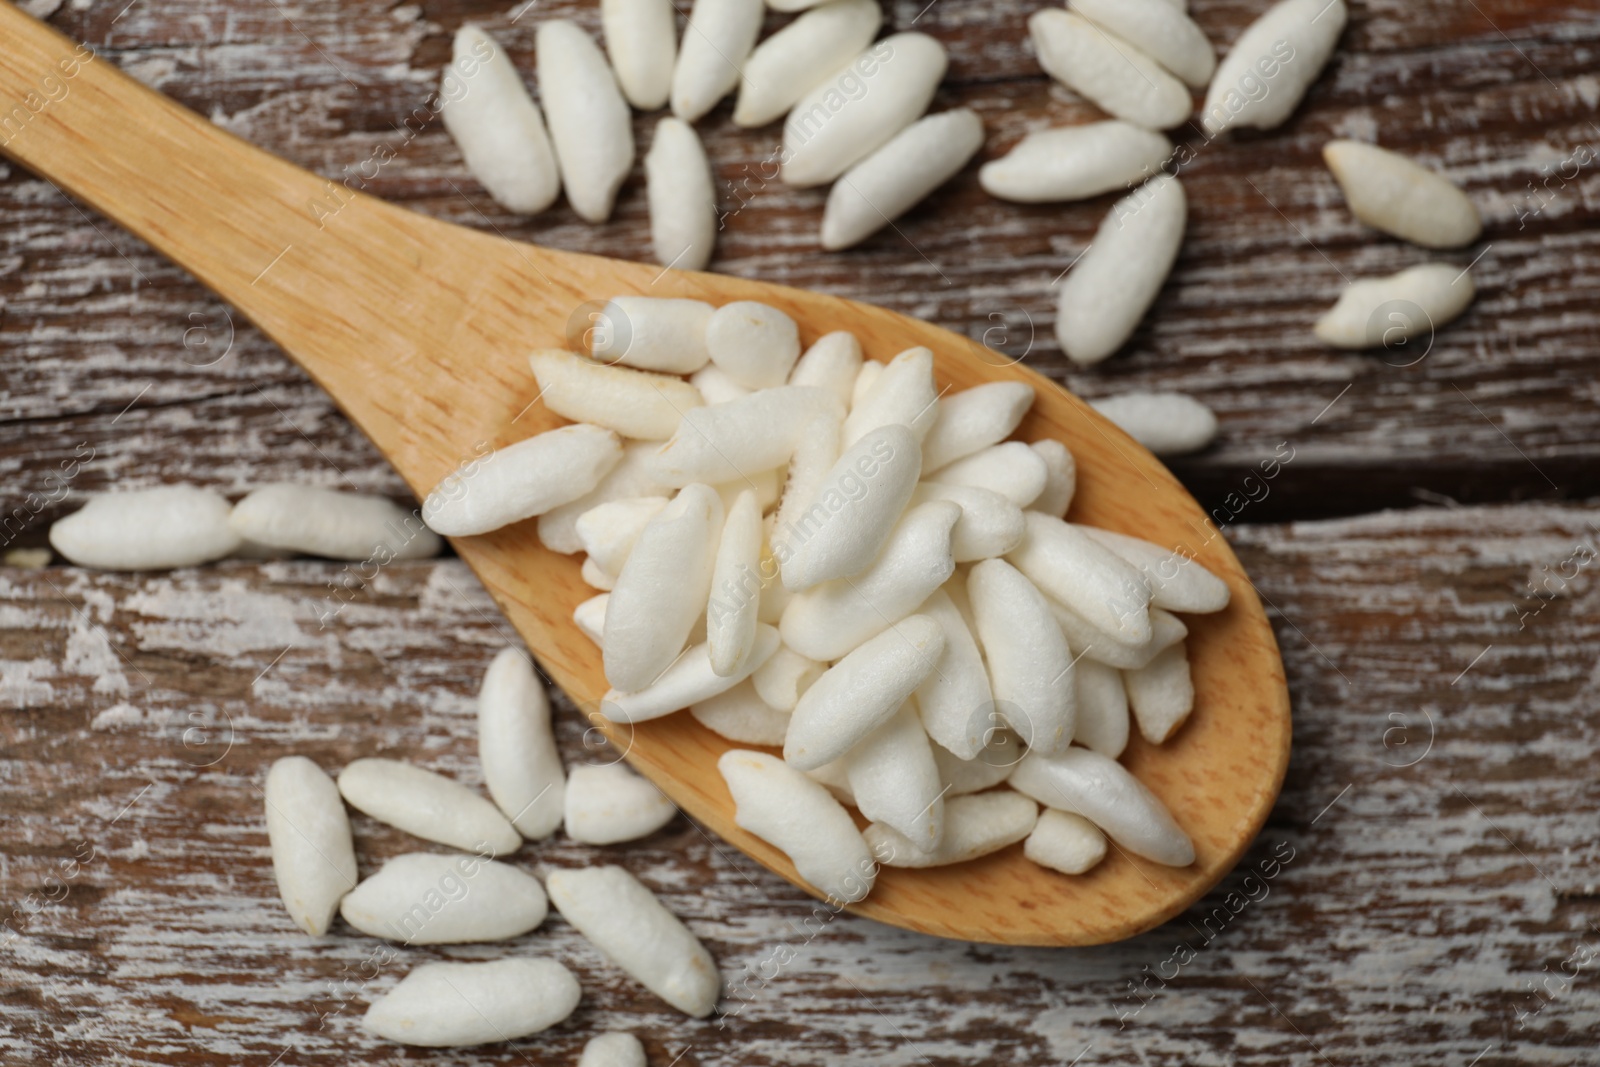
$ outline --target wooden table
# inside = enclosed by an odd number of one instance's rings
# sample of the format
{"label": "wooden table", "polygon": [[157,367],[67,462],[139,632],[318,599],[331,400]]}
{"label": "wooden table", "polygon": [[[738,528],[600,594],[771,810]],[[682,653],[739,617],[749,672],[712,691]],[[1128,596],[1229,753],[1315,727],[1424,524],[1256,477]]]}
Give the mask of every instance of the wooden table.
{"label": "wooden table", "polygon": [[[416,960],[500,956],[503,946],[395,951],[347,932],[315,942],[291,926],[275,899],[258,792],[269,761],[295,751],[332,768],[360,755],[402,755],[477,784],[472,699],[482,668],[511,635],[472,576],[454,559],[391,566],[367,584],[324,561],[236,562],[166,575],[0,568],[0,1062],[91,1064],[572,1063],[589,1035],[624,1026],[644,1037],[652,1063],[1593,1064],[1600,1013],[1595,687],[1600,616],[1592,497],[1599,493],[1600,178],[1600,17],[1582,0],[1357,3],[1334,64],[1286,128],[1202,144],[1182,176],[1192,201],[1188,240],[1171,282],[1125,354],[1087,373],[1066,367],[1052,338],[1052,283],[1087,242],[1108,202],[1026,209],[986,199],[971,168],[898,225],[847,255],[816,252],[822,194],[760,181],[776,130],[736,131],[724,105],[702,127],[730,208],[715,268],[870,299],[961,329],[1095,397],[1149,386],[1193,392],[1220,413],[1221,441],[1175,467],[1207,505],[1239,512],[1227,530],[1274,615],[1295,703],[1297,748],[1280,803],[1239,870],[1181,919],[1130,942],[1088,950],[1015,950],[941,942],[844,916],[808,929],[809,899],[682,820],[640,845],[588,850],[559,839],[524,850],[527,864],[620,861],[653,885],[711,946],[730,989],[719,1019],[687,1022],[606,965],[558,918],[510,948],[551,953],[579,973],[586,999],[570,1021],[525,1043],[448,1053],[397,1050],[364,1036],[358,1016]],[[0,180],[0,540],[30,546],[88,490],[189,481],[235,492],[278,478],[401,494],[397,479],[318,391],[259,334],[139,242],[14,167]],[[562,206],[531,222],[505,216],[470,179],[437,122],[416,122],[461,20],[482,20],[530,72],[534,24],[561,13],[597,29],[593,3],[437,3],[33,0],[29,6],[109,59],[243,136],[336,179],[389,147],[369,190],[436,216],[553,245],[637,258],[648,245],[642,178],[631,178],[612,223],[590,229]],[[1347,276],[1393,271],[1425,256],[1356,224],[1317,155],[1326,138],[1374,137],[1446,171],[1469,190],[1488,223],[1482,242],[1448,259],[1472,267],[1480,293],[1471,311],[1418,355],[1331,353],[1307,329]],[[889,21],[944,40],[953,64],[936,106],[973,105],[986,119],[991,159],[1029,129],[1088,119],[1094,111],[1037,74],[1016,0],[894,0]],[[1262,8],[1261,0],[1194,0],[1196,19],[1223,46]],[[1236,508],[1245,475],[1282,445],[1295,455],[1266,497]],[[400,833],[357,819],[363,869],[415,846]],[[569,759],[585,755],[579,723],[560,726]]]}

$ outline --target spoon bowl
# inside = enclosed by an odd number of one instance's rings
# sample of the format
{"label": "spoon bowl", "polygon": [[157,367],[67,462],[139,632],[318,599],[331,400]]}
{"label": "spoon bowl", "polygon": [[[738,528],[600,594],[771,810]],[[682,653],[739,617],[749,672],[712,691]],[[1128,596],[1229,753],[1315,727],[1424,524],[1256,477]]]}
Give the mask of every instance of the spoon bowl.
{"label": "spoon bowl", "polygon": [[[1020,363],[949,331],[869,304],[727,276],[673,270],[532,246],[432,220],[320,178],[239,140],[116,70],[109,62],[0,1],[0,107],[5,115],[26,114],[0,151],[106,214],[181,265],[260,327],[323,387],[420,496],[476,456],[563,424],[542,405],[525,357],[532,348],[574,345],[603,301],[619,295],[762,301],[794,317],[805,345],[836,328],[854,332],[868,357],[883,361],[916,344],[932,349],[939,386],[957,390],[992,380],[1025,380],[1038,396],[1017,437],[1062,440],[1079,462],[1071,518],[1181,549],[1229,583],[1233,601],[1220,614],[1186,618],[1196,706],[1189,722],[1162,747],[1133,739],[1122,761],[1163,800],[1195,842],[1196,862],[1182,870],[1160,866],[1116,850],[1088,875],[1069,877],[1032,864],[1017,846],[967,864],[928,869],[882,868],[871,896],[845,910],[908,929],[965,941],[1039,945],[1091,945],[1130,937],[1176,916],[1231,870],[1262,826],[1282,783],[1290,745],[1289,701],[1277,644],[1253,586],[1216,526],[1158,459],[1078,399]],[[811,892],[782,853],[739,829],[715,760],[732,745],[684,713],[631,726],[609,723],[597,711],[606,688],[599,650],[572,623],[572,610],[595,592],[580,580],[578,560],[545,550],[530,520],[492,533],[452,540],[545,670],[632,764],[695,820],[776,873]]]}

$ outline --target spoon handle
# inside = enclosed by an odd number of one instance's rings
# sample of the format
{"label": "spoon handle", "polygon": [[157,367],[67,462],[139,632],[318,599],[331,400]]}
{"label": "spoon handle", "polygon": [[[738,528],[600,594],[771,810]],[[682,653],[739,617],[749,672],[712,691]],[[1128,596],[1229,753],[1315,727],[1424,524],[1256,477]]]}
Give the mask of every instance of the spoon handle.
{"label": "spoon handle", "polygon": [[273,288],[252,284],[283,250],[316,234],[318,222],[307,205],[324,200],[326,182],[246,143],[126,75],[88,45],[76,43],[4,1],[0,4],[0,141],[0,151],[138,235],[270,329]]}
{"label": "spoon handle", "polygon": [[412,485],[424,491],[449,465],[416,456],[455,454],[460,430],[449,415],[472,398],[461,375],[448,366],[448,349],[468,341],[520,352],[541,312],[559,328],[575,298],[550,279],[572,274],[579,260],[442,223],[314,175],[236,137],[120,71],[109,60],[0,0],[0,152],[116,221],[180,265],[269,334],[383,448]]}

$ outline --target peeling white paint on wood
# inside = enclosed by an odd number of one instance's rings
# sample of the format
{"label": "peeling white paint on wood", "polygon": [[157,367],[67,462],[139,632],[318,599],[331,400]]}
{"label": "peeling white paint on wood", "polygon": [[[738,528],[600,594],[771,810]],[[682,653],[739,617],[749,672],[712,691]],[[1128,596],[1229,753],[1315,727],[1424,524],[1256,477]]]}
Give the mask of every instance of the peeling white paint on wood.
{"label": "peeling white paint on wood", "polygon": [[[1600,627],[1600,587],[1586,570],[1519,631],[1517,605],[1528,574],[1596,541],[1584,508],[1432,509],[1238,531],[1231,536],[1276,616],[1296,713],[1296,749],[1281,802],[1237,872],[1177,921],[1122,945],[1062,952],[942,943],[846,916],[811,919],[813,902],[682,820],[628,848],[584,848],[559,837],[527,847],[512,861],[525,869],[620,861],[649,883],[713,950],[730,988],[723,1024],[685,1020],[623,978],[557,919],[508,948],[550,954],[578,972],[586,997],[573,1019],[530,1045],[484,1048],[447,1063],[567,1062],[602,1028],[640,1032],[654,1060],[709,1064],[1068,1062],[1092,1042],[1098,1061],[1270,1064],[1314,1058],[1308,1040],[1337,1064],[1469,1059],[1493,1042],[1480,1064],[1571,1061],[1600,1017],[1600,984],[1585,973],[1518,1031],[1514,1012],[1534,1005],[1524,985],[1565,959],[1598,921],[1590,701]],[[393,564],[324,629],[316,618],[330,563],[235,563],[159,576],[6,571],[0,593],[0,678],[8,693],[0,766],[0,806],[8,812],[0,900],[56,889],[51,875],[81,841],[95,849],[60,900],[15,926],[21,936],[5,947],[4,1056],[69,1051],[75,1062],[268,1062],[287,1045],[298,1063],[386,1062],[392,1051],[357,1029],[367,983],[342,984],[385,946],[344,929],[320,943],[295,932],[277,905],[260,811],[259,780],[275,757],[301,752],[332,771],[363,754],[405,757],[481,788],[473,731],[476,682],[503,639],[491,601],[458,561]],[[507,947],[410,949],[376,969],[370,988],[385,991],[414,960],[494,958]],[[358,852],[364,872],[417,843],[357,815]],[[1127,985],[1170,959],[1181,940],[1195,953],[1176,979],[1137,998]],[[252,613],[280,619],[259,640],[201,640]],[[584,759],[581,719],[561,700],[557,732],[568,760]],[[85,623],[65,601],[96,604],[94,626],[118,660],[83,654]],[[127,678],[126,695],[104,690],[105,677]]]}
{"label": "peeling white paint on wood", "polygon": [[[1599,446],[1585,417],[1600,397],[1593,339],[1600,321],[1592,295],[1600,285],[1600,167],[1558,168],[1582,145],[1600,152],[1589,52],[1600,46],[1600,27],[1569,2],[1358,6],[1333,64],[1292,121],[1273,135],[1187,136],[1194,157],[1180,169],[1193,206],[1186,245],[1172,278],[1126,352],[1088,373],[1067,367],[1052,339],[1054,282],[1091,236],[1106,203],[1026,207],[991,200],[977,188],[976,166],[1005,152],[1026,130],[1095,118],[1093,108],[1050,88],[1024,43],[1025,5],[891,4],[889,24],[939,36],[953,61],[938,107],[973,106],[992,131],[981,157],[921,207],[855,251],[820,255],[815,244],[822,197],[760,179],[777,131],[733,128],[726,105],[701,124],[727,213],[715,269],[875,300],[987,341],[1090,396],[1154,387],[1194,393],[1221,417],[1219,448],[1178,466],[1195,484],[1218,485],[1288,438],[1305,447],[1303,468],[1329,477],[1323,491],[1357,494],[1399,452],[1414,464],[1476,462],[1499,492],[1544,490],[1499,430],[1563,484],[1583,481]],[[402,494],[401,486],[316,389],[252,328],[140,243],[101,220],[90,221],[48,185],[16,171],[0,187],[0,335],[10,356],[0,415],[0,515],[82,444],[96,448],[76,486],[183,478],[237,492],[263,480],[308,474],[323,484]],[[243,8],[224,0],[194,0],[181,10],[140,2],[112,24],[112,4],[62,9],[52,20],[243,136],[336,179],[355,173],[384,144],[397,152],[367,185],[376,194],[463,224],[566,248],[648,259],[649,242],[642,173],[631,175],[611,224],[593,229],[562,205],[531,221],[505,215],[471,180],[437,120],[404,125],[431,93],[463,9],[354,4]],[[1392,272],[1416,260],[1403,244],[1373,235],[1350,216],[1317,153],[1329,137],[1362,135],[1437,165],[1465,187],[1487,219],[1485,241],[1461,254],[1462,266],[1478,254],[1479,299],[1467,316],[1440,334],[1425,360],[1332,352],[1311,338],[1310,326],[1345,277]],[[517,7],[469,13],[499,35],[525,76],[532,77],[532,33],[541,17],[571,16],[596,32],[595,4],[564,0],[510,20]],[[1259,3],[1199,2],[1193,14],[1221,49],[1258,13]],[[1311,421],[1345,383],[1354,386],[1334,417]],[[639,115],[635,131],[646,142],[653,117]]]}
{"label": "peeling white paint on wood", "polygon": [[[584,849],[560,838],[523,849],[518,866],[625,863],[709,945],[730,987],[722,1021],[687,1021],[624,979],[557,918],[509,949],[550,953],[578,973],[586,996],[574,1018],[532,1042],[427,1057],[438,1063],[567,1063],[601,1029],[638,1031],[653,1063],[714,1064],[1240,1063],[1517,1063],[1577,1063],[1600,1025],[1600,974],[1531,992],[1582,944],[1600,945],[1594,711],[1600,614],[1592,563],[1548,599],[1528,592],[1595,535],[1586,509],[1526,505],[1388,513],[1359,519],[1228,530],[1274,614],[1293,695],[1297,746],[1281,802],[1239,870],[1184,917],[1126,944],[1068,952],[942,943],[849,917],[813,917],[813,901],[682,820],[627,849]],[[888,25],[932,33],[950,48],[951,72],[936,107],[973,106],[992,131],[984,153],[898,226],[844,255],[817,254],[822,195],[759,180],[778,133],[733,129],[726,105],[701,125],[728,211],[715,268],[876,301],[989,342],[1090,396],[1149,387],[1195,393],[1222,417],[1220,446],[1179,469],[1225,492],[1286,440],[1298,451],[1283,480],[1361,508],[1377,471],[1433,487],[1479,478],[1501,497],[1569,491],[1597,457],[1600,167],[1549,178],[1580,144],[1600,149],[1593,62],[1600,26],[1571,0],[1358,4],[1330,71],[1282,131],[1202,143],[1182,172],[1193,210],[1184,255],[1129,350],[1088,373],[1067,368],[1051,337],[1054,280],[1091,237],[1107,202],[1028,208],[989,200],[975,172],[1030,130],[1099,116],[1038,73],[1022,25],[1031,5],[894,0]],[[338,595],[339,565],[286,561],[144,576],[0,569],[0,1053],[5,1062],[332,1064],[396,1059],[356,1025],[372,991],[388,990],[412,960],[495,958],[500,945],[406,950],[401,963],[346,930],[320,943],[299,934],[276,905],[257,789],[271,759],[297,751],[333,770],[359,755],[402,756],[481,788],[472,731],[480,672],[512,633],[457,561],[395,564],[353,595]],[[0,523],[22,511],[28,544],[82,492],[186,480],[233,493],[275,479],[406,496],[402,483],[304,375],[176,267],[23,171],[0,166]],[[560,247],[644,259],[650,247],[641,173],[631,175],[611,224],[590,229],[562,205],[532,221],[505,216],[471,181],[438,123],[395,129],[427,101],[456,25],[471,16],[497,34],[527,77],[537,21],[563,15],[597,31],[594,3],[562,0],[524,14],[455,5],[152,3],[34,0],[55,24],[231,130],[337,180],[388,144],[398,152],[368,189],[447,220]],[[1415,260],[1351,219],[1317,153],[1332,136],[1368,137],[1434,164],[1466,188],[1487,220],[1478,303],[1418,362],[1322,350],[1308,329],[1344,275],[1391,272]],[[1257,0],[1195,0],[1192,14],[1222,50],[1262,8]],[[366,872],[417,843],[358,815],[358,855]],[[585,759],[581,724],[563,701],[559,735],[568,759]],[[1237,907],[1266,863],[1291,850],[1264,898]],[[1195,951],[1173,980],[1169,963],[1180,940]]]}

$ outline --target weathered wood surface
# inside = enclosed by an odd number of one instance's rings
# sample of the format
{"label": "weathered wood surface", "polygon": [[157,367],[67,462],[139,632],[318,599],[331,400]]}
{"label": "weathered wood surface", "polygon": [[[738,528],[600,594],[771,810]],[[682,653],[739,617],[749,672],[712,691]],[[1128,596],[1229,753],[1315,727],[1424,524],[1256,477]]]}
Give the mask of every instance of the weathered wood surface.
{"label": "weathered wood surface", "polygon": [[[1590,955],[1600,950],[1592,685],[1600,618],[1592,512],[1530,505],[1505,509],[1426,510],[1333,522],[1241,529],[1234,537],[1276,619],[1296,706],[1296,752],[1280,805],[1238,871],[1177,922],[1120,945],[1086,950],[1005,950],[932,940],[847,916],[811,921],[813,901],[681,819],[642,844],[594,850],[559,839],[526,847],[515,862],[532,867],[619,861],[651,883],[711,946],[731,990],[720,1022],[680,1018],[604,963],[558,917],[508,947],[394,950],[339,926],[322,942],[301,935],[277,904],[262,822],[259,785],[272,758],[302,752],[331,769],[366,754],[405,757],[479,785],[473,730],[475,681],[495,650],[512,636],[459,561],[392,565],[323,626],[330,566],[314,562],[242,563],[143,579],[70,570],[0,571],[0,701],[5,705],[0,896],[15,909],[0,957],[0,1059],[8,1063],[572,1063],[586,1037],[611,1026],[638,1030],[656,1064],[1033,1063],[1173,1063],[1480,1064],[1592,1062],[1600,993]],[[399,1054],[359,1031],[360,1012],[420,959],[492,957],[508,951],[552,954],[578,971],[586,997],[574,1018],[538,1039],[472,1052]],[[358,852],[365,872],[417,842],[358,817]],[[586,759],[579,717],[564,708],[560,735],[569,760]],[[1528,578],[1566,572],[1576,580],[1551,582],[1542,600],[1524,596]]]}
{"label": "weathered wood surface", "polygon": [[[552,953],[578,971],[587,997],[574,1019],[536,1041],[461,1053],[401,1053],[363,1037],[358,1015],[416,959],[494,956],[500,949],[411,950],[392,962],[346,931],[314,943],[289,925],[275,899],[259,811],[261,774],[276,755],[301,751],[332,769],[359,755],[404,755],[477,784],[471,703],[479,672],[510,633],[470,574],[454,560],[390,567],[344,606],[337,564],[234,564],[162,577],[0,569],[0,1056],[5,1063],[572,1063],[585,1037],[612,1026],[641,1032],[654,1063],[1098,1063],[1589,1063],[1600,1023],[1593,651],[1600,622],[1590,511],[1522,504],[1229,530],[1276,619],[1296,709],[1295,757],[1279,808],[1242,867],[1185,918],[1126,944],[1080,951],[1000,950],[937,942],[844,916],[808,929],[809,899],[682,821],[638,847],[529,846],[518,863],[564,865],[613,856],[659,889],[711,946],[731,987],[723,1022],[686,1022],[606,966],[557,918],[512,948]],[[1109,202],[1031,209],[986,200],[969,169],[891,232],[848,254],[815,252],[822,194],[748,181],[776,144],[775,130],[736,132],[723,108],[702,125],[730,210],[715,268],[874,300],[983,338],[1093,397],[1131,387],[1185,388],[1220,411],[1223,440],[1177,469],[1213,505],[1284,440],[1297,457],[1237,518],[1252,523],[1418,502],[1413,488],[1470,501],[1595,496],[1599,178],[1573,152],[1598,148],[1600,18],[1584,0],[1357,3],[1331,71],[1284,130],[1203,145],[1184,174],[1193,204],[1189,238],[1173,280],[1127,353],[1089,373],[1066,370],[1051,336],[1053,282],[1091,235]],[[14,167],[0,181],[0,508],[5,546],[36,542],[64,502],[58,472],[75,459],[73,490],[189,480],[233,490],[280,477],[400,493],[380,458],[270,343],[145,247]],[[563,206],[531,222],[506,217],[472,183],[439,125],[402,126],[431,93],[454,26],[472,17],[502,35],[529,74],[534,20],[569,13],[594,30],[593,4],[433,4],[33,1],[57,25],[233,131],[333,178],[392,146],[370,190],[433,215],[561,247],[641,257],[648,231],[637,173],[608,227],[585,227]],[[1469,189],[1490,225],[1475,255],[1479,302],[1418,361],[1322,351],[1306,331],[1347,274],[1395,270],[1422,255],[1354,224],[1316,154],[1327,136],[1371,134],[1446,170]],[[990,125],[989,159],[1027,130],[1093,114],[1038,75],[1020,25],[1035,3],[896,0],[890,22],[936,34],[952,48],[951,76],[936,106],[974,105]],[[1195,17],[1224,46],[1262,4],[1194,0]],[[363,870],[416,844],[360,819]],[[585,757],[580,726],[568,715],[562,737],[570,758]]]}
{"label": "weathered wood surface", "polygon": [[[1053,945],[1101,944],[1147,930],[1185,909],[1233,868],[1269,814],[1287,766],[1291,725],[1288,694],[1269,620],[1226,541],[1202,534],[1208,516],[1156,456],[1117,445],[1115,432],[1082,401],[1020,363],[995,366],[993,352],[930,322],[824,293],[716,273],[664,270],[653,264],[553,250],[443,222],[358,193],[314,218],[305,205],[324,201],[324,179],[259,150],[103,62],[81,66],[71,93],[21,131],[6,152],[151,242],[253,320],[339,405],[415,492],[426,493],[452,472],[470,482],[478,455],[563,423],[539,398],[527,364],[527,348],[567,342],[576,312],[616,293],[772,304],[808,344],[839,328],[852,332],[865,356],[886,361],[915,346],[927,346],[938,385],[960,391],[984,382],[1015,381],[1037,396],[1017,435],[1059,441],[1077,460],[1074,518],[1186,548],[1233,591],[1230,608],[1190,627],[1187,646],[1198,720],[1174,743],[1152,749],[1130,744],[1123,763],[1169,807],[1187,810],[1194,862],[1151,869],[1116,855],[1070,886],[1017,853],[937,871],[883,870],[855,913],[927,934],[985,943]],[[575,559],[542,546],[531,522],[454,543],[548,675],[579,707],[594,714],[609,690],[598,647],[573,626],[573,611],[595,594]],[[605,737],[631,746],[630,762],[701,826],[797,884],[802,878],[782,852],[740,828],[717,762],[732,746],[689,716],[604,729]],[[50,76],[71,40],[11,7],[0,6],[0,35],[16,38],[12,55],[0,53],[0,114],[27,98],[16,88]],[[187,177],[181,189],[163,180],[174,171]],[[762,472],[736,460],[748,481]]]}
{"label": "weathered wood surface", "polygon": [[[933,33],[951,47],[951,72],[935,106],[973,105],[991,129],[981,159],[897,226],[847,254],[817,252],[822,190],[795,191],[762,179],[778,130],[738,131],[724,106],[701,126],[724,189],[726,223],[714,268],[881,302],[986,340],[1092,396],[1138,387],[1181,388],[1201,396],[1221,414],[1224,436],[1213,451],[1177,467],[1209,504],[1283,440],[1295,440],[1304,465],[1256,510],[1259,520],[1415,503],[1414,487],[1466,501],[1600,493],[1593,417],[1600,274],[1599,77],[1600,19],[1584,0],[1357,3],[1333,64],[1294,119],[1280,131],[1205,141],[1196,130],[1182,131],[1195,156],[1182,170],[1192,205],[1188,240],[1172,281],[1126,353],[1090,372],[1067,370],[1053,338],[1053,282],[1083,248],[1111,201],[1029,208],[990,200],[976,186],[976,163],[1003,153],[1026,129],[1090,119],[1095,112],[1041,76],[1024,40],[1023,18],[1036,3],[900,0],[889,5],[891,25]],[[46,470],[91,438],[100,460],[84,471],[82,487],[179,477],[231,487],[307,469],[331,480],[397,488],[370,448],[332,415],[328,402],[254,330],[138,242],[15,168],[0,185],[0,337],[8,356],[0,433],[0,501],[8,512]],[[556,246],[645,259],[649,245],[641,173],[626,184],[615,219],[599,229],[580,223],[564,204],[531,221],[504,215],[465,174],[453,145],[425,108],[456,25],[471,17],[498,33],[531,77],[533,28],[540,18],[567,14],[595,30],[598,16],[590,0],[513,4],[143,2],[72,0],[51,21],[167,93],[245,137],[336,180],[355,175],[386,146],[395,154],[366,184],[376,194],[450,220]],[[1483,242],[1448,258],[1473,267],[1481,294],[1467,317],[1439,334],[1427,356],[1333,353],[1315,344],[1308,327],[1349,275],[1394,271],[1425,253],[1367,231],[1351,218],[1318,153],[1329,136],[1375,136],[1444,170],[1468,189],[1488,221]],[[1220,46],[1228,44],[1262,4],[1196,0],[1194,15]],[[640,145],[647,145],[655,116],[636,117]]]}

